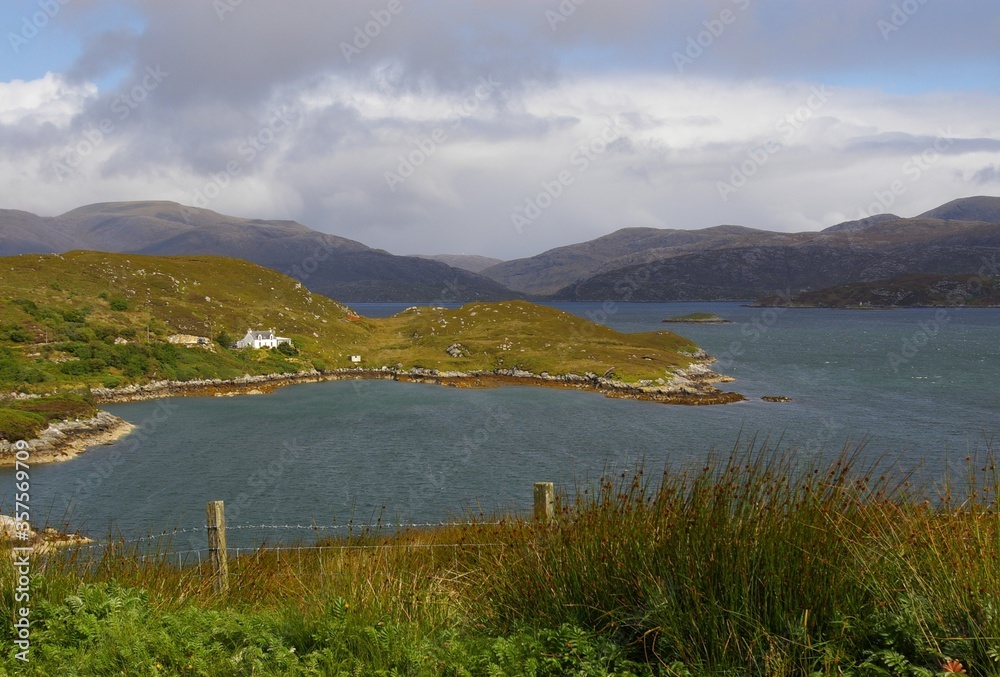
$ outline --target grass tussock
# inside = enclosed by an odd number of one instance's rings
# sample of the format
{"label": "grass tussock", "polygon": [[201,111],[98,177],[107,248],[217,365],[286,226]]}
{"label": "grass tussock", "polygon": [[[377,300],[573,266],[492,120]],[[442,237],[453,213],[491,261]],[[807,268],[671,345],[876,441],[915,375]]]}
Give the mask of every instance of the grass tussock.
{"label": "grass tussock", "polygon": [[[277,675],[401,674],[506,675],[935,675],[962,669],[973,675],[1000,675],[1000,524],[995,495],[1000,486],[995,464],[968,459],[960,486],[918,487],[883,463],[863,464],[858,453],[849,451],[826,465],[754,447],[683,471],[617,473],[561,497],[555,521],[543,525],[513,517],[493,522],[396,533],[377,530],[281,550],[264,547],[230,559],[230,592],[215,592],[208,563],[163,557],[170,545],[115,544],[95,556],[78,551],[37,561],[32,584],[32,664],[16,662],[9,623],[0,632],[8,674],[79,674]],[[0,565],[0,613],[13,618],[13,569],[5,558]]]}

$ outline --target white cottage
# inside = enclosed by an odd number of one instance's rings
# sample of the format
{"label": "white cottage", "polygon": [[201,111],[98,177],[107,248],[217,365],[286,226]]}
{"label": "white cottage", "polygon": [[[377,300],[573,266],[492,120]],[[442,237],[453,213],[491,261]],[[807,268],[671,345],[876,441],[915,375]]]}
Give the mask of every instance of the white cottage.
{"label": "white cottage", "polygon": [[256,330],[248,329],[246,335],[236,343],[236,348],[276,348],[282,344],[291,344],[290,338],[276,336],[273,329],[265,330]]}

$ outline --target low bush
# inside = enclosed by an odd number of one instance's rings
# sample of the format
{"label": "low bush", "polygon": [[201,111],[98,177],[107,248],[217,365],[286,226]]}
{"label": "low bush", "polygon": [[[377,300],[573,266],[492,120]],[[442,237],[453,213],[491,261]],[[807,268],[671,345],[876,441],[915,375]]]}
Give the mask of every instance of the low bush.
{"label": "low bush", "polygon": [[35,438],[47,425],[45,417],[36,413],[0,408],[0,438],[11,442]]}

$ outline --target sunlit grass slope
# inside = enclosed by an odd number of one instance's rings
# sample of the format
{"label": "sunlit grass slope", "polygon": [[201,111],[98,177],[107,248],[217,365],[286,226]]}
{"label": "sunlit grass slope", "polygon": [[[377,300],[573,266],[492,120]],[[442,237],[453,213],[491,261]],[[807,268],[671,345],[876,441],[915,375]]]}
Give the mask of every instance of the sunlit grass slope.
{"label": "sunlit grass slope", "polygon": [[[416,307],[389,319],[361,318],[343,304],[314,293],[287,276],[245,261],[210,256],[160,257],[76,251],[61,255],[25,255],[0,259],[0,385],[9,390],[44,392],[88,386],[112,386],[166,379],[232,378],[248,374],[282,373],[352,367],[351,355],[361,355],[363,368],[421,368],[454,371],[517,369],[553,375],[590,372],[629,381],[660,378],[690,364],[698,346],[670,332],[625,335],[557,310],[524,302],[473,303],[456,310]],[[295,351],[229,349],[249,328],[271,328],[294,341]],[[177,333],[209,338],[207,345],[191,348],[170,344],[167,338]]]}

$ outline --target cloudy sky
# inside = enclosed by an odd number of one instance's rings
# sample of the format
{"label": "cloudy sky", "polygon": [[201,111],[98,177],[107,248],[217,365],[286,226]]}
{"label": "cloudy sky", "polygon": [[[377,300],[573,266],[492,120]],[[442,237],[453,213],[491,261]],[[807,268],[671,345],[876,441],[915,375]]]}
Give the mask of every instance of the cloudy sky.
{"label": "cloudy sky", "polygon": [[165,199],[245,217],[290,219],[396,253],[472,253],[513,259],[632,226],[699,228],[726,223],[788,231],[814,230],[885,209],[909,217],[960,196],[1000,194],[1000,6],[993,0],[680,0],[670,2],[577,0],[5,0],[0,7],[0,206],[53,215],[96,201]]}

